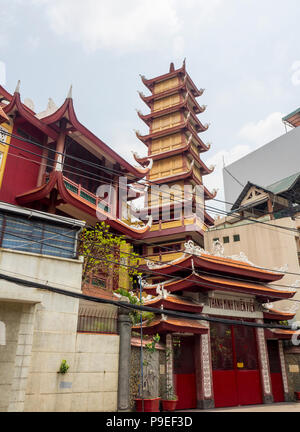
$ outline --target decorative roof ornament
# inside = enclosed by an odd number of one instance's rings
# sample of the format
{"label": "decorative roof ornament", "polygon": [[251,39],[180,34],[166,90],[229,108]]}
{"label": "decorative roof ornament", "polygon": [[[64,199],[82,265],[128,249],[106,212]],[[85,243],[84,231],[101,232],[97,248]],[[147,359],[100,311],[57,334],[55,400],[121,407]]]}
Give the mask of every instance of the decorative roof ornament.
{"label": "decorative roof ornament", "polygon": [[266,303],[262,304],[262,307],[267,310],[269,311],[274,308],[274,307],[273,303]]}
{"label": "decorative roof ornament", "polygon": [[287,263],[282,266],[277,268],[274,268],[272,269],[278,272],[287,272],[289,268]]}
{"label": "decorative roof ornament", "polygon": [[164,299],[165,299],[169,296],[169,292],[168,291],[164,289],[164,284],[158,284],[156,289],[156,293],[161,297]]}
{"label": "decorative roof ornament", "polygon": [[186,123],[190,120],[191,112],[189,111],[187,116],[186,119]]}
{"label": "decorative roof ornament", "polygon": [[186,253],[181,253],[183,254],[179,257],[171,261],[167,262],[164,264],[158,264],[157,266],[156,262],[150,261],[146,259],[145,260],[147,265],[149,269],[158,269],[166,266],[167,265],[171,265],[176,263],[176,262],[181,260],[185,258],[186,257]]}
{"label": "decorative roof ornament", "polygon": [[207,148],[210,149],[212,144],[211,142],[207,142],[206,145]]}
{"label": "decorative roof ornament", "polygon": [[224,247],[222,243],[218,240],[217,240],[213,242],[213,249],[212,253],[214,256],[223,257],[224,257]]}
{"label": "decorative roof ornament", "polygon": [[34,103],[32,100],[33,99],[27,98],[24,101],[24,105],[25,105],[32,111],[34,111],[35,108]]}
{"label": "decorative roof ornament", "polygon": [[143,115],[141,110],[136,108],[135,110],[138,114],[142,116]]}
{"label": "decorative roof ornament", "polygon": [[73,98],[72,94],[73,90],[73,85],[71,85],[67,96],[67,99],[72,99]]}
{"label": "decorative roof ornament", "polygon": [[300,280],[296,280],[291,286],[294,288],[300,288]]}
{"label": "decorative roof ornament", "polygon": [[146,97],[144,93],[141,91],[137,91],[139,95],[141,98],[145,98]]}
{"label": "decorative roof ornament", "polygon": [[257,266],[250,261],[244,252],[241,251],[240,254],[234,255],[231,256],[232,259],[246,263],[252,266],[259,267],[259,268],[261,267]]}
{"label": "decorative roof ornament", "polygon": [[36,115],[37,118],[41,119],[47,117],[51,115],[58,110],[58,108],[52,98],[49,98],[46,110],[37,114]]}
{"label": "decorative roof ornament", "polygon": [[20,86],[21,82],[22,81],[18,80],[17,85],[15,89],[15,92],[13,93],[20,93]]}
{"label": "decorative roof ornament", "polygon": [[[213,164],[209,166],[209,170],[212,171],[214,171],[216,167],[216,166],[217,165]],[[216,190],[218,191],[218,189],[213,189]]]}
{"label": "decorative roof ornament", "polygon": [[205,111],[207,107],[208,106],[204,104],[200,106],[201,110],[204,111]]}
{"label": "decorative roof ornament", "polygon": [[184,253],[192,255],[200,256],[203,254],[208,254],[208,252],[207,252],[199,246],[196,246],[194,242],[191,240],[190,240],[184,244]]}
{"label": "decorative roof ornament", "polygon": [[211,124],[211,122],[208,122],[207,123],[206,122],[204,126],[207,130],[210,126]]}

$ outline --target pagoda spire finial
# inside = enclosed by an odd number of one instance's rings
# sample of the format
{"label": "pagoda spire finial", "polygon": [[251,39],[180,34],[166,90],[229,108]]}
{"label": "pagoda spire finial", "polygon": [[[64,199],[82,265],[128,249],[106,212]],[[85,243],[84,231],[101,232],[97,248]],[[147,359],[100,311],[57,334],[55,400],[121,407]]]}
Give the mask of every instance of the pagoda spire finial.
{"label": "pagoda spire finial", "polygon": [[171,61],[170,66],[169,72],[173,72],[175,69],[173,61],[172,63]]}
{"label": "pagoda spire finial", "polygon": [[15,93],[20,93],[20,86],[21,82],[22,81],[18,80],[17,85],[15,91]]}
{"label": "pagoda spire finial", "polygon": [[67,99],[72,99],[73,98],[72,93],[73,87],[71,84],[67,97]]}
{"label": "pagoda spire finial", "polygon": [[184,58],[183,62],[183,66],[182,66],[185,70],[186,66],[186,58]]}

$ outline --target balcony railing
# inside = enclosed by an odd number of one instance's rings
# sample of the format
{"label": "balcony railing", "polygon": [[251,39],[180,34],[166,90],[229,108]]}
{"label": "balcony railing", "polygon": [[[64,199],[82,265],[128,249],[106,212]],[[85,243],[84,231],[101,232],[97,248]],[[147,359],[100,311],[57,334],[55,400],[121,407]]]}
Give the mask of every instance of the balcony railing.
{"label": "balcony railing", "polygon": [[79,184],[76,183],[64,176],[63,179],[64,179],[64,183],[67,189],[73,193],[74,193],[86,201],[94,205],[95,207],[100,208],[106,212],[110,213],[110,206],[101,199],[91,192],[84,188]]}

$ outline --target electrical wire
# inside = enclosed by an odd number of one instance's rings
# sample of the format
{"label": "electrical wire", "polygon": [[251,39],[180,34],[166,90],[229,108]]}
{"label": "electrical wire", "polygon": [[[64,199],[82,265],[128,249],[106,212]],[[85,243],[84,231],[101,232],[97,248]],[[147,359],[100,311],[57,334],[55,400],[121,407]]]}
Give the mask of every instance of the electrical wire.
{"label": "electrical wire", "polygon": [[205,315],[195,314],[156,308],[140,305],[134,305],[126,302],[95,297],[82,294],[61,289],[55,287],[34,282],[10,276],[0,273],[0,279],[23,286],[32,288],[36,288],[79,299],[91,301],[98,303],[111,304],[115,306],[137,311],[153,313],[157,315],[163,315],[176,317],[197,320],[233,325],[243,325],[258,328],[292,330],[296,330],[294,327],[277,324],[265,323],[266,324],[256,323],[242,320],[232,320],[213,317],[209,317]]}
{"label": "electrical wire", "polygon": [[[202,207],[210,211],[214,211],[219,214],[226,216],[233,216],[235,213],[229,213],[211,206],[205,205]],[[274,225],[263,221],[259,221],[258,219],[252,219],[248,217],[244,217],[243,220],[248,220],[252,223],[258,223],[264,225],[270,226],[270,227],[274,228]],[[9,143],[10,146],[37,156],[41,157],[41,155],[19,147]],[[298,234],[298,230],[292,228],[276,225],[276,228],[294,232]],[[167,194],[169,198],[170,196],[168,192],[160,191],[160,193],[153,194],[160,197],[160,194]],[[99,179],[107,180],[107,178],[102,176],[96,175]],[[62,162],[57,162],[63,165],[69,166],[75,169],[71,165],[65,164]],[[85,175],[79,174],[83,177],[89,178],[93,180],[95,179]],[[77,173],[72,171],[64,171],[72,174],[77,175]],[[174,198],[174,200],[182,205],[183,202]],[[77,170],[85,172],[86,171],[76,167]],[[219,230],[216,228],[212,228],[211,231]],[[35,163],[40,163],[31,159],[31,161]],[[223,229],[228,229],[233,227],[226,227]],[[2,144],[7,144],[1,141],[0,141]],[[121,187],[124,191],[126,189]],[[125,174],[120,172],[118,173]],[[62,153],[56,152],[60,154]],[[17,155],[13,155],[17,157]],[[48,166],[51,167],[53,166]]]}

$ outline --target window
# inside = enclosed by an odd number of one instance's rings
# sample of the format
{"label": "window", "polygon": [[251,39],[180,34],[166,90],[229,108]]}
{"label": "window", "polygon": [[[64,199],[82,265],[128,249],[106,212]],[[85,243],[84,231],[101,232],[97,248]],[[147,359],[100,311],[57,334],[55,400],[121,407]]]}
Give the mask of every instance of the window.
{"label": "window", "polygon": [[214,237],[213,242],[219,241],[219,238],[215,238]]}
{"label": "window", "polygon": [[33,219],[29,219],[15,215],[5,214],[0,214],[0,228],[3,232],[0,247],[15,250],[54,256],[69,258],[73,258],[76,256],[77,230],[71,229],[67,227],[58,226],[53,224]]}
{"label": "window", "polygon": [[238,234],[236,235],[234,235],[233,238],[234,242],[239,242],[240,240],[240,235]]}
{"label": "window", "polygon": [[229,243],[229,236],[225,236],[227,237],[223,237],[223,242],[224,244]]}

